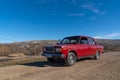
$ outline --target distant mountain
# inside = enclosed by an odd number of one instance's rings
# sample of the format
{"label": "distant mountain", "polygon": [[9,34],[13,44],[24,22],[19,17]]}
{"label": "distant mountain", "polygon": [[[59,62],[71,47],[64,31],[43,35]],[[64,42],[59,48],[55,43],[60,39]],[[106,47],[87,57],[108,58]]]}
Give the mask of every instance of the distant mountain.
{"label": "distant mountain", "polygon": [[39,43],[43,44],[44,43],[48,43],[52,44],[58,41],[56,40],[31,40],[33,41],[29,41],[17,42],[12,43],[10,44],[15,44],[28,43]]}
{"label": "distant mountain", "polygon": [[105,50],[105,52],[112,51],[120,51],[120,39],[96,39],[97,44],[103,45]]}

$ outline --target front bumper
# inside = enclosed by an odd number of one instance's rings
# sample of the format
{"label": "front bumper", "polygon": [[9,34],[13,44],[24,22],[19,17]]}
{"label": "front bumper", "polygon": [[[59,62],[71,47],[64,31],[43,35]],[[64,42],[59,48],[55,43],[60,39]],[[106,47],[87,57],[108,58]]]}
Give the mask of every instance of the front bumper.
{"label": "front bumper", "polygon": [[63,54],[52,54],[44,53],[41,55],[49,58],[60,58],[64,59],[65,57],[65,55]]}

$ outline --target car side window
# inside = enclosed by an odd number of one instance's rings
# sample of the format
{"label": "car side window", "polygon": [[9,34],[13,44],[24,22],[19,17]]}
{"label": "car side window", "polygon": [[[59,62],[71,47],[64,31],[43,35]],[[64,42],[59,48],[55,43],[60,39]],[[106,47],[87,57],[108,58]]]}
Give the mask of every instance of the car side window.
{"label": "car side window", "polygon": [[80,43],[81,44],[88,44],[88,42],[87,38],[82,38],[81,36]]}
{"label": "car side window", "polygon": [[95,45],[95,43],[93,39],[89,38],[88,37],[89,44]]}
{"label": "car side window", "polygon": [[77,40],[71,40],[72,45],[73,44],[77,44]]}

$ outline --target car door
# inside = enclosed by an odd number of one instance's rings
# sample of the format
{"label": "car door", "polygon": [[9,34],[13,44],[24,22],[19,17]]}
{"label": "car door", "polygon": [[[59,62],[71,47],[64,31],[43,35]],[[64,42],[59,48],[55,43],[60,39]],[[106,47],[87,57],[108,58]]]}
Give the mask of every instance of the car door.
{"label": "car door", "polygon": [[96,51],[96,45],[95,41],[91,38],[88,38],[88,40],[90,48],[90,55],[95,55]]}
{"label": "car door", "polygon": [[87,37],[81,37],[80,40],[80,42],[78,47],[79,51],[78,49],[79,54],[79,58],[80,57],[88,56],[90,54],[89,51],[90,53],[89,45]]}

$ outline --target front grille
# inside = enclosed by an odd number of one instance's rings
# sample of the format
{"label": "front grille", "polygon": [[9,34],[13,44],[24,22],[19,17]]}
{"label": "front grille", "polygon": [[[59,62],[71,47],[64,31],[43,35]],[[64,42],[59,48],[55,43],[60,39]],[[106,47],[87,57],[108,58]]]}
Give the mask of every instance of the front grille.
{"label": "front grille", "polygon": [[46,47],[45,50],[46,48],[45,52],[48,53],[54,53],[54,47]]}

